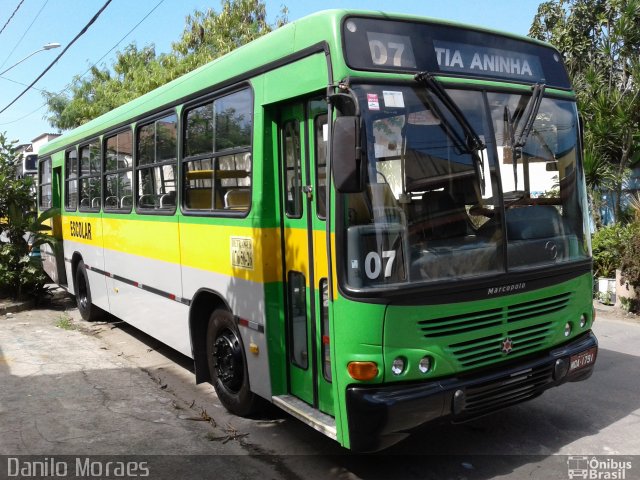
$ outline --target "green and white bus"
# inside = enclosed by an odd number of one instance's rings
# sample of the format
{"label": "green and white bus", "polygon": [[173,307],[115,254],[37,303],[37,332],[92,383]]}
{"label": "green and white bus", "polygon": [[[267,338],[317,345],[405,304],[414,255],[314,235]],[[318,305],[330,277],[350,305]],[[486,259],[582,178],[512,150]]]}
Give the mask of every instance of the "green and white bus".
{"label": "green and white bus", "polygon": [[266,399],[353,451],[375,451],[402,440],[413,428],[443,417],[462,422],[535,397],[548,388],[591,376],[598,344],[591,330],[593,318],[590,246],[579,120],[575,97],[560,55],[551,45],[518,36],[424,18],[373,12],[333,10],[315,14],[291,23],[90,122],[49,143],[39,153],[39,209],[60,208],[52,226],[60,246],[46,249],[43,260],[50,277],[76,296],[81,315],[89,321],[105,310],[194,359],[196,383],[211,381],[223,406],[237,415],[249,415]]}

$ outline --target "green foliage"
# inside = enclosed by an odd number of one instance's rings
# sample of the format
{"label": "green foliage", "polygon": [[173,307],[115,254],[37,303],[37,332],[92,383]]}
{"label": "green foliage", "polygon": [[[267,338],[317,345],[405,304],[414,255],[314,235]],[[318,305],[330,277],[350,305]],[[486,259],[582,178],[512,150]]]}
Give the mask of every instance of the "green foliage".
{"label": "green foliage", "polygon": [[592,241],[593,260],[594,276],[612,278],[615,276],[615,270],[621,266],[622,257],[626,247],[630,242],[633,236],[638,233],[636,228],[632,226],[617,223],[608,226],[602,227],[593,234]]}
{"label": "green foliage", "polygon": [[635,222],[640,225],[640,193],[633,194],[635,195],[630,195],[629,200],[629,206]]}
{"label": "green foliage", "polygon": [[56,322],[55,326],[58,328],[65,330],[75,330],[76,328],[72,321],[72,319],[65,313],[61,315],[60,316]]}
{"label": "green foliage", "polygon": [[621,262],[622,280],[627,282],[635,288],[640,289],[640,222],[636,222],[630,228],[633,232],[628,241],[621,257]]}
{"label": "green foliage", "polygon": [[613,303],[612,300],[612,296],[613,296],[612,292],[608,291],[603,291],[605,292],[600,291],[602,292],[598,292],[598,294],[597,298],[602,304],[606,305],[610,305]]}
{"label": "green foliage", "polygon": [[640,312],[640,299],[636,298],[624,297],[621,296],[620,299],[621,308],[627,312]]}
{"label": "green foliage", "polygon": [[533,37],[553,43],[562,52],[578,97],[579,107],[584,120],[585,134],[585,174],[590,191],[593,208],[598,206],[599,192],[603,190],[613,190],[616,194],[616,218],[621,219],[622,207],[620,201],[623,185],[628,175],[628,168],[636,162],[640,154],[640,85],[637,80],[640,73],[640,0],[551,0],[540,4],[529,33]]}
{"label": "green foliage", "polygon": [[204,12],[197,10],[186,18],[184,30],[180,39],[172,44],[172,49],[169,53],[157,55],[153,45],[140,48],[133,43],[117,54],[116,60],[112,67],[92,67],[86,78],[75,77],[72,82],[70,95],[44,94],[48,107],[48,120],[52,127],[65,130],[77,127],[180,76],[197,68],[287,23],[287,10],[284,6],[274,26],[266,22],[266,3],[262,0],[223,0],[220,13],[210,9]]}
{"label": "green foliage", "polygon": [[45,237],[45,232],[50,228],[42,223],[54,213],[48,212],[36,220],[35,201],[32,191],[31,178],[17,179],[14,161],[16,153],[11,142],[8,142],[4,134],[0,134],[0,202],[0,230],[3,234],[4,238],[0,245],[0,294],[9,295],[15,299],[27,295],[38,297],[42,295],[46,277],[40,264],[29,256],[30,248],[36,248],[45,242],[50,242],[49,237]]}

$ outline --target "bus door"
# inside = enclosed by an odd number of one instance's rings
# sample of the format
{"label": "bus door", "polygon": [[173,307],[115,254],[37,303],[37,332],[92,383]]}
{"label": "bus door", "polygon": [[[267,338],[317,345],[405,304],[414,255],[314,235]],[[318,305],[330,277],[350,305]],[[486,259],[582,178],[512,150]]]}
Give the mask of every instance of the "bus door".
{"label": "bus door", "polygon": [[58,213],[50,219],[51,235],[57,239],[58,243],[53,247],[49,244],[45,244],[40,247],[43,268],[54,282],[60,285],[67,285],[66,274],[64,260],[64,254],[62,242],[62,223],[60,211],[62,202],[62,166],[52,168],[52,199],[51,208],[58,208]]}
{"label": "bus door", "polygon": [[324,200],[325,190],[324,170],[326,145],[326,103],[322,100],[311,100],[283,106],[279,113],[279,127],[280,185],[282,212],[284,275],[286,314],[286,328],[289,393],[326,413],[333,414],[329,349],[328,304],[326,284],[327,272]]}

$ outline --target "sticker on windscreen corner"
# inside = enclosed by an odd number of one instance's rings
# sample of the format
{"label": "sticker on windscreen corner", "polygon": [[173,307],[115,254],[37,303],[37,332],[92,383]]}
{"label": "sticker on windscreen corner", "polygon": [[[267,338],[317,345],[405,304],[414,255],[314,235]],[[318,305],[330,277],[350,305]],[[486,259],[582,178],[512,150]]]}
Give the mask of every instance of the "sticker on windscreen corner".
{"label": "sticker on windscreen corner", "polygon": [[383,91],[383,95],[385,106],[391,108],[403,108],[405,107],[403,95],[402,91]]}
{"label": "sticker on windscreen corner", "polygon": [[379,100],[377,94],[367,94],[367,101],[369,110],[380,110]]}

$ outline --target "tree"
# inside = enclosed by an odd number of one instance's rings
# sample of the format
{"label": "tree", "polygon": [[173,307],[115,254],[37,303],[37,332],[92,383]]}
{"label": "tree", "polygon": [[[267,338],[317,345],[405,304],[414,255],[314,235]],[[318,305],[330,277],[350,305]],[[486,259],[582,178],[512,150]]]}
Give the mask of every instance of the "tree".
{"label": "tree", "polygon": [[47,118],[51,126],[62,130],[76,127],[146,93],[255,39],[270,32],[287,22],[287,10],[284,6],[274,26],[267,22],[266,6],[263,0],[223,0],[220,13],[210,9],[205,12],[197,10],[186,18],[184,29],[180,39],[173,43],[170,53],[157,55],[153,45],[139,48],[133,43],[117,54],[116,59],[111,68],[93,66],[86,78],[75,77],[72,82],[69,95],[44,94],[48,108]]}
{"label": "tree", "polygon": [[14,162],[17,156],[12,143],[7,140],[6,135],[0,133],[0,202],[0,231],[3,237],[0,247],[0,293],[9,295],[15,298],[28,294],[38,297],[42,292],[46,278],[41,266],[29,254],[30,248],[35,247],[48,240],[39,233],[49,228],[43,225],[47,215],[35,220],[35,199],[33,195],[31,176],[19,180],[16,175],[16,166]]}
{"label": "tree", "polygon": [[618,219],[622,217],[621,201],[624,182],[628,175],[628,169],[640,159],[640,86],[638,82],[640,75],[640,0],[552,0],[540,4],[529,33],[533,37],[553,43],[564,55],[564,59],[576,90],[580,110],[584,120],[585,129],[586,173],[593,199],[601,189],[610,188],[615,192],[615,212]]}

